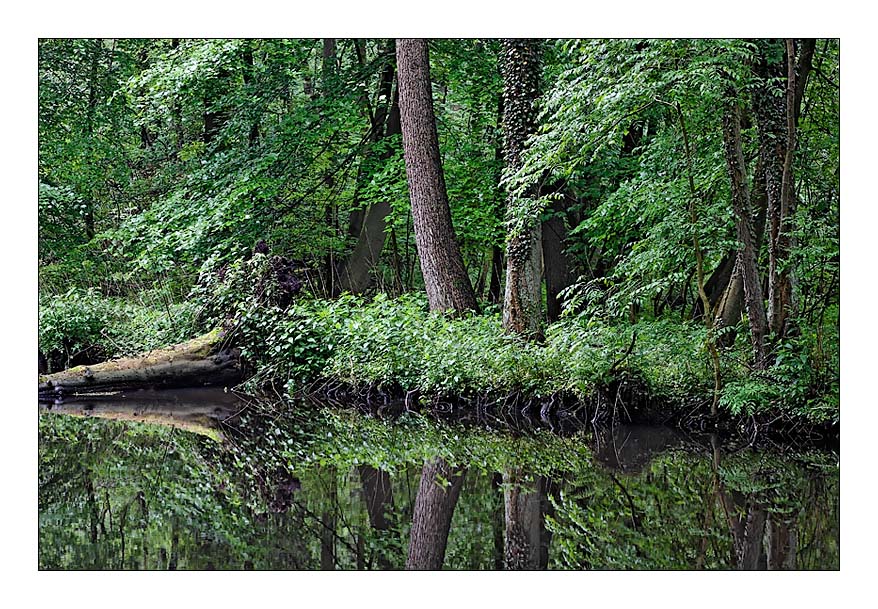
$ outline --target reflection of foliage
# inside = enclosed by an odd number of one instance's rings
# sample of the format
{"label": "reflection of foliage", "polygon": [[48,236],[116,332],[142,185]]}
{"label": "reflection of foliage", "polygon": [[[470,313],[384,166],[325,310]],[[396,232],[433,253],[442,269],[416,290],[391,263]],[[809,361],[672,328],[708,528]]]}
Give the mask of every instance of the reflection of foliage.
{"label": "reflection of foliage", "polygon": [[[503,491],[492,477],[513,467],[528,473],[528,479],[547,475],[558,484],[545,525],[552,534],[549,568],[653,569],[658,568],[728,568],[734,542],[717,492],[742,498],[793,525],[799,537],[798,565],[803,568],[831,568],[838,563],[838,478],[834,458],[814,452],[779,456],[747,451],[725,457],[715,474],[709,454],[680,449],[664,452],[637,474],[615,474],[596,464],[584,436],[562,438],[543,431],[516,437],[502,432],[437,422],[407,413],[392,423],[346,411],[314,410],[298,404],[269,411],[255,405],[228,421],[223,430],[230,441],[222,445],[182,432],[142,425],[45,415],[40,420],[40,567],[45,568],[317,568],[328,550],[336,569],[404,568],[410,525],[422,463],[435,454],[469,470],[449,534],[446,569],[493,569],[497,564],[497,535],[503,531]],[[383,505],[387,529],[372,529],[359,468],[367,466],[386,471],[393,489],[392,504]]]}
{"label": "reflection of foliage", "polygon": [[[795,531],[810,531],[807,544],[800,534],[797,566],[801,568],[836,568],[838,563],[838,511],[837,480],[827,468],[832,459],[819,453],[780,458],[762,453],[745,452],[730,457],[719,467],[717,487],[709,457],[676,450],[665,454],[651,463],[644,472],[618,480],[596,471],[584,471],[570,490],[563,491],[555,502],[556,514],[547,520],[554,535],[556,566],[601,569],[657,569],[731,568],[733,539],[719,493],[733,494],[746,500],[747,504],[793,524]],[[744,516],[744,505],[731,503],[729,517]],[[826,536],[817,542],[817,531]],[[755,542],[760,545],[764,542],[761,534]]]}

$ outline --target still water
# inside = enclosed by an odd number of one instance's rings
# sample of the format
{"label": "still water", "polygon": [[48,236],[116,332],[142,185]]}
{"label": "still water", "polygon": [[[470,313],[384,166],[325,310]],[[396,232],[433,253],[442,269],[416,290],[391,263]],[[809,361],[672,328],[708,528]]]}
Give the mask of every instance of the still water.
{"label": "still water", "polygon": [[408,567],[456,569],[839,569],[839,467],[836,453],[799,446],[752,447],[710,435],[690,436],[669,428],[626,426],[556,430],[496,420],[441,420],[408,412],[379,415],[306,403],[271,403],[244,400],[218,389],[191,389],[39,404],[39,568],[44,569],[402,569]]}

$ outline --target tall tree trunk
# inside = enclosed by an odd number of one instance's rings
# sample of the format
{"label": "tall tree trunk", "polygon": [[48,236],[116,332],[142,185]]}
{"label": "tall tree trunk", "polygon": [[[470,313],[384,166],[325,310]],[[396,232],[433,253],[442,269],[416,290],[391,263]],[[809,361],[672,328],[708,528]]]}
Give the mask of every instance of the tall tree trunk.
{"label": "tall tree trunk", "polygon": [[[763,40],[761,57],[754,70],[761,79],[753,97],[760,142],[760,158],[764,166],[768,206],[768,220],[769,232],[768,309],[767,316],[770,330],[777,339],[788,333],[789,318],[795,314],[796,306],[794,288],[795,278],[790,262],[790,253],[792,245],[792,222],[796,206],[794,187],[793,158],[796,145],[797,122],[814,51],[814,39],[799,41],[800,51],[797,56],[795,40]],[[783,95],[777,95],[778,82],[784,86]]]}
{"label": "tall tree trunk", "polygon": [[399,39],[396,43],[400,115],[407,177],[409,187],[416,242],[427,295],[431,310],[478,310],[476,299],[455,237],[441,162],[433,106],[427,41],[420,39]]}
{"label": "tall tree trunk", "polygon": [[566,253],[565,244],[568,231],[565,219],[567,208],[567,199],[566,195],[561,199],[553,200],[551,204],[551,215],[542,222],[542,245],[543,269],[546,285],[546,318],[549,323],[556,321],[560,317],[562,310],[562,302],[559,294],[570,285],[572,281],[571,273],[572,261]]}
{"label": "tall tree trunk", "polygon": [[[509,233],[507,237],[507,267],[503,317],[503,325],[506,330],[530,338],[540,339],[542,322],[541,308],[542,294],[541,272],[542,234],[538,215],[527,200],[538,193],[532,189],[522,200],[510,194],[507,199],[507,217],[509,221]],[[521,165],[521,156],[526,139],[536,131],[536,101],[539,90],[541,66],[541,46],[539,40],[503,40],[502,70],[504,81],[503,104],[504,153],[507,170],[515,172]]]}
{"label": "tall tree trunk", "polygon": [[417,496],[415,502],[406,569],[413,570],[440,570],[443,563],[452,516],[464,481],[466,471],[458,468],[453,468],[439,456],[428,461],[423,468]]}
{"label": "tall tree trunk", "polygon": [[217,100],[225,93],[224,89],[229,86],[230,74],[228,70],[220,67],[216,77],[211,79],[208,83],[208,90],[205,94],[203,102],[204,106],[203,115],[203,140],[205,144],[212,144],[221,130],[228,120],[229,116],[228,109],[217,107]]}
{"label": "tall tree trunk", "polygon": [[[781,337],[784,321],[790,305],[790,288],[788,275],[780,269],[787,256],[788,240],[782,230],[785,193],[785,166],[789,145],[786,98],[774,94],[779,82],[787,83],[783,59],[782,40],[763,41],[762,53],[756,71],[762,80],[753,97],[753,104],[758,125],[760,158],[763,163],[768,201],[768,309],[767,314],[770,331],[777,337]],[[776,61],[769,57],[775,53],[779,54]]]}
{"label": "tall tree trunk", "polygon": [[[363,293],[372,283],[371,271],[378,262],[386,240],[386,220],[392,210],[390,202],[385,200],[374,204],[351,221],[360,223],[357,243],[351,253],[338,268],[338,292],[347,291],[353,294]],[[383,138],[391,138],[401,133],[398,90],[393,96],[392,104],[387,119],[387,126],[383,133]],[[379,160],[385,161],[393,155],[389,148],[379,154]]]}
{"label": "tall tree trunk", "polygon": [[[335,271],[334,295],[346,291],[356,294],[364,292],[372,283],[371,270],[378,261],[385,239],[385,221],[391,210],[389,203],[381,202],[371,208],[363,209],[360,204],[361,185],[369,178],[371,157],[367,154],[359,166],[352,210],[349,215],[348,226],[348,236],[356,241],[354,249],[338,265]],[[370,139],[374,143],[401,133],[399,123],[398,92],[394,93],[393,84],[396,71],[394,41],[382,52],[389,58],[380,75],[376,98],[381,101],[373,111],[367,95],[362,96],[361,101],[368,113],[370,121]],[[354,45],[361,68],[365,69],[366,64],[365,49],[361,41],[355,40]],[[390,158],[392,151],[386,148],[377,158],[384,160]],[[368,227],[365,231],[364,224]]]}
{"label": "tall tree trunk", "polygon": [[[744,302],[743,279],[737,261],[737,250],[726,254],[705,285],[714,312],[716,328],[720,328],[733,326],[739,321],[744,310]],[[753,235],[755,254],[758,261],[762,245],[766,222],[767,196],[765,190],[765,182],[761,162],[758,162],[754,173],[753,186],[750,196],[752,203],[751,208],[754,214],[754,231]],[[725,334],[718,341],[725,346],[729,346],[735,337]],[[699,300],[696,312],[704,312]]]}
{"label": "tall tree trunk", "polygon": [[753,221],[748,190],[745,163],[742,150],[740,119],[740,109],[737,97],[737,91],[732,87],[728,87],[722,121],[724,150],[731,185],[732,203],[735,215],[736,230],[739,244],[738,261],[742,276],[745,305],[748,313],[755,368],[762,369],[766,364],[766,345],[767,323],[758,272],[754,238]]}

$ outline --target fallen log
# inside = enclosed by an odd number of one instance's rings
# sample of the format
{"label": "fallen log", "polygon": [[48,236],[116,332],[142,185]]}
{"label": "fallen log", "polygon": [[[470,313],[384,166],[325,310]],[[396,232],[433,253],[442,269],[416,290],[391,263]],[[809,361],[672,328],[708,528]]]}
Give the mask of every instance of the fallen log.
{"label": "fallen log", "polygon": [[65,395],[84,395],[110,391],[222,385],[234,385],[242,379],[242,370],[239,350],[225,345],[225,333],[220,328],[206,334],[182,343],[151,351],[136,357],[122,358],[88,366],[79,366],[53,374],[39,376],[39,395],[41,399],[51,399]]}

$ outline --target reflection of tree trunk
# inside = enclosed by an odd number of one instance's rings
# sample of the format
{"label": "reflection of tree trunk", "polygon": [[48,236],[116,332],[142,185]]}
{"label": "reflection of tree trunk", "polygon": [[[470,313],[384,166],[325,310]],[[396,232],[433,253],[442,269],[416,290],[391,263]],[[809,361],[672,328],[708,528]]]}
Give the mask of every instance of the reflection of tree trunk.
{"label": "reflection of tree trunk", "polygon": [[177,570],[179,555],[179,533],[176,518],[172,524],[172,534],[170,556],[168,561],[167,570]]}
{"label": "reflection of tree trunk", "polygon": [[788,521],[783,520],[777,514],[769,513],[767,523],[767,538],[768,542],[767,565],[768,570],[792,570],[796,569],[797,534]]}
{"label": "reflection of tree trunk", "polygon": [[719,465],[720,455],[718,443],[714,435],[711,439],[713,447],[713,464],[716,489],[732,536],[733,546],[733,562],[738,570],[765,570],[767,566],[764,544],[766,513],[762,506],[737,491],[727,492],[719,478]]}
{"label": "reflection of tree trunk", "polygon": [[502,488],[503,476],[499,472],[495,472],[492,476],[491,484],[493,501],[496,505],[492,509],[492,522],[493,542],[494,550],[493,554],[494,558],[493,564],[495,570],[502,570],[504,565],[504,553],[505,555],[504,540],[505,503],[501,492]]}
{"label": "reflection of tree trunk", "polygon": [[321,570],[335,570],[335,564],[336,499],[337,493],[336,479],[337,475],[334,467],[327,467],[325,473],[330,479],[328,494],[331,504],[328,508],[323,511],[321,519],[323,524],[321,528]]}
{"label": "reflection of tree trunk", "polygon": [[[369,465],[360,465],[359,473],[368,514],[371,527],[376,531],[385,532],[389,530],[390,524],[386,514],[393,508],[393,495],[390,475],[385,471],[377,469]],[[381,552],[378,557],[378,563],[381,569],[391,569],[392,565],[385,554]]]}
{"label": "reflection of tree trunk", "polygon": [[466,470],[452,467],[440,457],[436,457],[424,463],[418,492],[415,502],[410,538],[410,543],[406,569],[415,570],[438,570],[442,567],[453,513],[465,478]]}
{"label": "reflection of tree trunk", "polygon": [[89,510],[89,521],[90,525],[89,530],[89,537],[92,544],[96,544],[98,536],[98,528],[99,516],[98,514],[93,482],[90,475],[86,475],[86,483],[87,503]]}
{"label": "reflection of tree trunk", "polygon": [[535,488],[528,489],[521,484],[526,476],[519,470],[510,470],[504,474],[504,496],[506,524],[505,565],[506,570],[545,569],[548,563],[548,546],[549,538],[544,523],[544,514],[548,503],[546,491],[547,487],[547,479],[540,477],[533,481]]}

